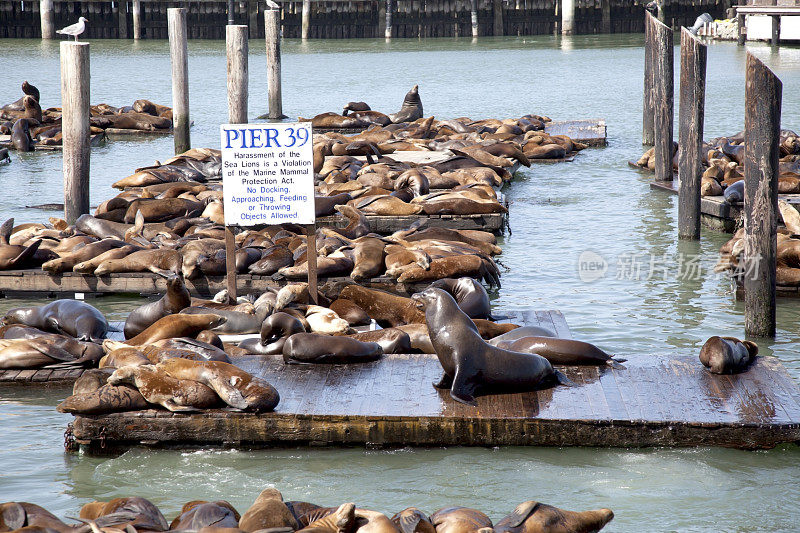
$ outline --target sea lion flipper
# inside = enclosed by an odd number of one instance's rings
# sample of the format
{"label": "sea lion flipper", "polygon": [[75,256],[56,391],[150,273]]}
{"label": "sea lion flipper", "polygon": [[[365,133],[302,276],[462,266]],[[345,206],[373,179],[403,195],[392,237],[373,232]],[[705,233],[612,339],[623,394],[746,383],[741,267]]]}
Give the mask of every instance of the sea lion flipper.
{"label": "sea lion flipper", "polygon": [[561,372],[559,370],[553,369],[557,384],[558,384],[570,387],[576,387],[578,386]]}
{"label": "sea lion flipper", "polygon": [[199,412],[202,410],[192,407],[179,405],[171,399],[167,399],[160,404],[167,409],[172,412]]}
{"label": "sea lion flipper", "polygon": [[539,505],[539,503],[535,501],[528,501],[518,505],[512,512],[502,520],[502,526],[510,528],[516,528],[522,525],[525,521],[535,510]]}
{"label": "sea lion flipper", "polygon": [[626,367],[620,363],[627,360],[623,359],[611,359],[609,360],[608,361],[608,366],[615,369],[625,369]]}
{"label": "sea lion flipper", "polygon": [[3,223],[0,227],[0,245],[4,245],[9,244],[9,240],[14,224],[15,219],[12,217]]}
{"label": "sea lion flipper", "polygon": [[433,386],[438,389],[450,389],[452,385],[453,381],[452,377],[447,374],[448,373],[443,373],[443,374],[439,381],[433,383]]}
{"label": "sea lion flipper", "polygon": [[459,402],[474,406],[478,406],[474,396],[476,386],[468,380],[472,376],[466,376],[462,370],[457,367],[452,382],[450,393],[452,398]]}
{"label": "sea lion flipper", "polygon": [[10,502],[3,505],[0,515],[3,524],[12,531],[18,529],[22,528],[25,524],[27,517],[24,507],[18,503],[14,502]]}
{"label": "sea lion flipper", "polygon": [[401,516],[397,524],[397,525],[402,533],[415,533],[417,526],[422,519],[421,513],[417,512],[409,514],[405,514]]}
{"label": "sea lion flipper", "polygon": [[72,354],[61,348],[52,344],[42,342],[32,339],[29,343],[30,346],[41,353],[55,360],[68,362],[72,362],[76,359]]}

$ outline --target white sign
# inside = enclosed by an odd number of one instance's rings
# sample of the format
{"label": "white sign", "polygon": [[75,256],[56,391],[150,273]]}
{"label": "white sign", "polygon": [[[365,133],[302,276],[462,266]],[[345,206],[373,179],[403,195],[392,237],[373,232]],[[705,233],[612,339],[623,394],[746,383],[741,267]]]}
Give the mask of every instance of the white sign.
{"label": "white sign", "polygon": [[247,226],[285,223],[310,224],[315,223],[312,130],[310,123],[276,123],[221,125],[221,141],[225,225]]}

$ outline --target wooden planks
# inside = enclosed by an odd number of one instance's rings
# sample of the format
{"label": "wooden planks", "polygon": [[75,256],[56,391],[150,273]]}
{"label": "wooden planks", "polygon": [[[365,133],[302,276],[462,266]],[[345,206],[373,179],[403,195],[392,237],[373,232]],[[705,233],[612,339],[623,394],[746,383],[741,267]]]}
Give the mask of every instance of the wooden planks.
{"label": "wooden planks", "polygon": [[40,369],[18,370],[0,370],[0,388],[4,385],[71,385],[77,378],[81,376],[85,369],[81,368],[74,369]]}
{"label": "wooden planks", "polygon": [[[624,368],[570,367],[560,369],[578,386],[511,394],[479,396],[477,408],[454,402],[447,391],[435,390],[430,384],[442,374],[435,354],[389,355],[380,361],[356,365],[284,365],[280,358],[251,356],[236,361],[237,365],[270,381],[279,391],[282,399],[275,412],[260,415],[212,411],[197,415],[181,415],[153,410],[130,413],[75,417],[74,428],[76,440],[92,449],[99,444],[101,432],[107,445],[129,446],[145,441],[159,445],[237,444],[250,446],[310,444],[314,445],[427,446],[451,445],[648,446],[722,446],[751,449],[766,448],[800,439],[800,392],[777,358],[760,357],[747,373],[734,376],[716,376],[706,371],[695,357],[625,354]],[[570,334],[562,314],[556,311],[513,313],[511,321],[551,328],[567,338]]]}
{"label": "wooden planks", "polygon": [[[411,224],[419,220],[426,220],[424,227],[441,227],[458,230],[480,230],[500,234],[508,223],[508,213],[497,213],[495,214],[448,215],[419,215],[395,216],[365,215],[370,231],[384,235],[393,233],[397,231],[408,229]],[[317,218],[317,225],[342,228],[347,226],[348,220],[342,214]]]}

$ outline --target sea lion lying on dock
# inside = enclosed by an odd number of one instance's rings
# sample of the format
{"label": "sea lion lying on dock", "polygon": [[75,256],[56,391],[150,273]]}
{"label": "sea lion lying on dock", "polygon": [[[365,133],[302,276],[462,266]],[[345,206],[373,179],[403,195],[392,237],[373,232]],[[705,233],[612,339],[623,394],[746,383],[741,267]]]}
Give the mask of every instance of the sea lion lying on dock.
{"label": "sea lion lying on dock", "polygon": [[174,519],[170,525],[169,529],[177,531],[185,530],[192,531],[197,531],[206,528],[223,530],[229,528],[238,528],[240,516],[236,510],[229,502],[223,501],[210,502],[204,501],[193,501],[184,505],[179,516]]}
{"label": "sea lion lying on dock", "polygon": [[625,368],[620,365],[625,359],[614,358],[594,345],[586,342],[568,339],[548,337],[529,336],[510,341],[491,342],[491,344],[504,349],[516,352],[537,354],[547,359],[551,364],[560,365],[606,365],[618,368]]}
{"label": "sea lion lying on dock", "polygon": [[247,339],[240,342],[238,346],[244,349],[249,353],[268,355],[282,354],[284,345],[289,338],[296,333],[306,332],[302,322],[293,316],[283,312],[276,312],[265,319],[262,324],[260,332],[260,339]]}
{"label": "sea lion lying on dock", "polygon": [[746,340],[742,341],[733,337],[727,337],[713,336],[707,340],[701,349],[699,356],[701,363],[713,373],[718,374],[734,374],[744,372],[755,360],[758,353],[758,347],[754,342]]}
{"label": "sea lion lying on dock", "polygon": [[299,529],[299,525],[295,517],[284,502],[282,494],[274,488],[268,488],[262,491],[251,506],[241,517],[238,524],[238,528],[248,533],[260,530],[265,530],[275,528],[289,528],[293,530]]}
{"label": "sea lion lying on dock", "polygon": [[81,301],[61,299],[42,306],[22,307],[9,310],[2,319],[2,324],[23,324],[54,333],[61,333],[69,335],[81,341],[102,342],[109,330],[109,326],[104,316],[94,307]]}
{"label": "sea lion lying on dock", "polygon": [[108,383],[112,385],[119,385],[124,384],[133,385],[149,403],[159,405],[173,412],[192,412],[217,406],[220,402],[218,395],[209,387],[195,380],[177,379],[161,372],[154,365],[138,365],[136,366],[125,366],[116,370],[108,379]]}
{"label": "sea lion lying on dock", "polygon": [[607,508],[578,512],[565,510],[535,501],[527,501],[517,506],[513,512],[498,522],[494,527],[494,533],[591,533],[598,532],[614,518],[613,510]]}
{"label": "sea lion lying on dock", "polygon": [[337,364],[367,362],[379,359],[383,353],[381,346],[374,342],[363,342],[350,337],[321,335],[312,333],[296,333],[287,339],[283,347],[283,361],[288,364],[297,363],[312,363]]}

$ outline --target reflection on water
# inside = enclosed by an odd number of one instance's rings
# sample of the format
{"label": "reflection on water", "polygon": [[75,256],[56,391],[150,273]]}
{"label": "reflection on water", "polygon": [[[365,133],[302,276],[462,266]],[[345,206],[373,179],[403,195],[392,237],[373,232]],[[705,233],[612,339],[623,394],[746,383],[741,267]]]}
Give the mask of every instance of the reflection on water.
{"label": "reflection on water", "polygon": [[[396,112],[407,89],[418,83],[426,112],[439,117],[512,117],[534,112],[558,119],[602,117],[608,122],[609,147],[581,152],[573,163],[525,168],[505,191],[511,203],[511,234],[504,238],[502,289],[493,295],[495,309],[560,309],[575,335],[616,354],[696,355],[705,339],[714,334],[742,335],[742,305],[734,300],[729,282],[710,271],[726,235],[704,230],[700,243],[678,242],[676,198],[650,190],[648,177],[628,168],[626,162],[641,155],[642,35],[600,35],[596,36],[418,40],[287,41],[283,47],[284,112],[292,117],[339,109],[349,100],[363,100],[379,111]],[[192,498],[226,498],[243,510],[265,485],[274,484],[288,497],[333,505],[348,499],[389,513],[414,504],[430,512],[446,504],[474,505],[498,520],[522,500],[535,499],[569,508],[612,507],[617,516],[608,531],[778,531],[795,529],[798,513],[798,453],[795,447],[756,453],[721,450],[470,449],[381,451],[347,450],[196,451],[186,453],[134,450],[112,459],[62,455],[61,442],[67,418],[51,409],[68,391],[38,392],[0,389],[0,465],[0,500],[19,499],[42,503],[60,514],[73,513],[88,499],[134,494],[150,497],[171,515]],[[169,105],[171,94],[167,41],[97,41],[91,43],[92,102],[122,105],[141,97]],[[194,146],[217,146],[219,124],[226,121],[225,56],[222,41],[189,42],[192,139]],[[13,163],[0,168],[6,194],[0,195],[0,214],[25,222],[44,220],[53,213],[22,209],[24,205],[62,201],[59,153],[12,154]],[[728,43],[714,43],[709,50],[705,132],[709,138],[742,130],[744,104],[744,49]],[[60,105],[57,42],[0,40],[5,76],[0,77],[0,102],[17,100],[23,78],[40,87],[44,107]],[[172,137],[112,142],[92,150],[92,205],[111,195],[110,183],[172,153]],[[784,83],[783,127],[800,129],[800,48],[751,46],[775,70]],[[795,379],[800,379],[800,360],[796,348],[800,331],[800,305],[783,300],[778,307],[778,335],[774,341],[759,341],[762,354],[779,356]],[[251,42],[250,117],[259,116],[267,107],[263,41]],[[577,276],[578,256],[588,249],[601,255],[610,266],[604,277],[584,284]],[[121,296],[90,300],[113,320],[121,320],[137,302]],[[701,276],[681,275],[680,258],[694,257],[702,268]],[[632,256],[640,259],[639,277],[629,275]],[[1,300],[0,312],[21,302]]]}

